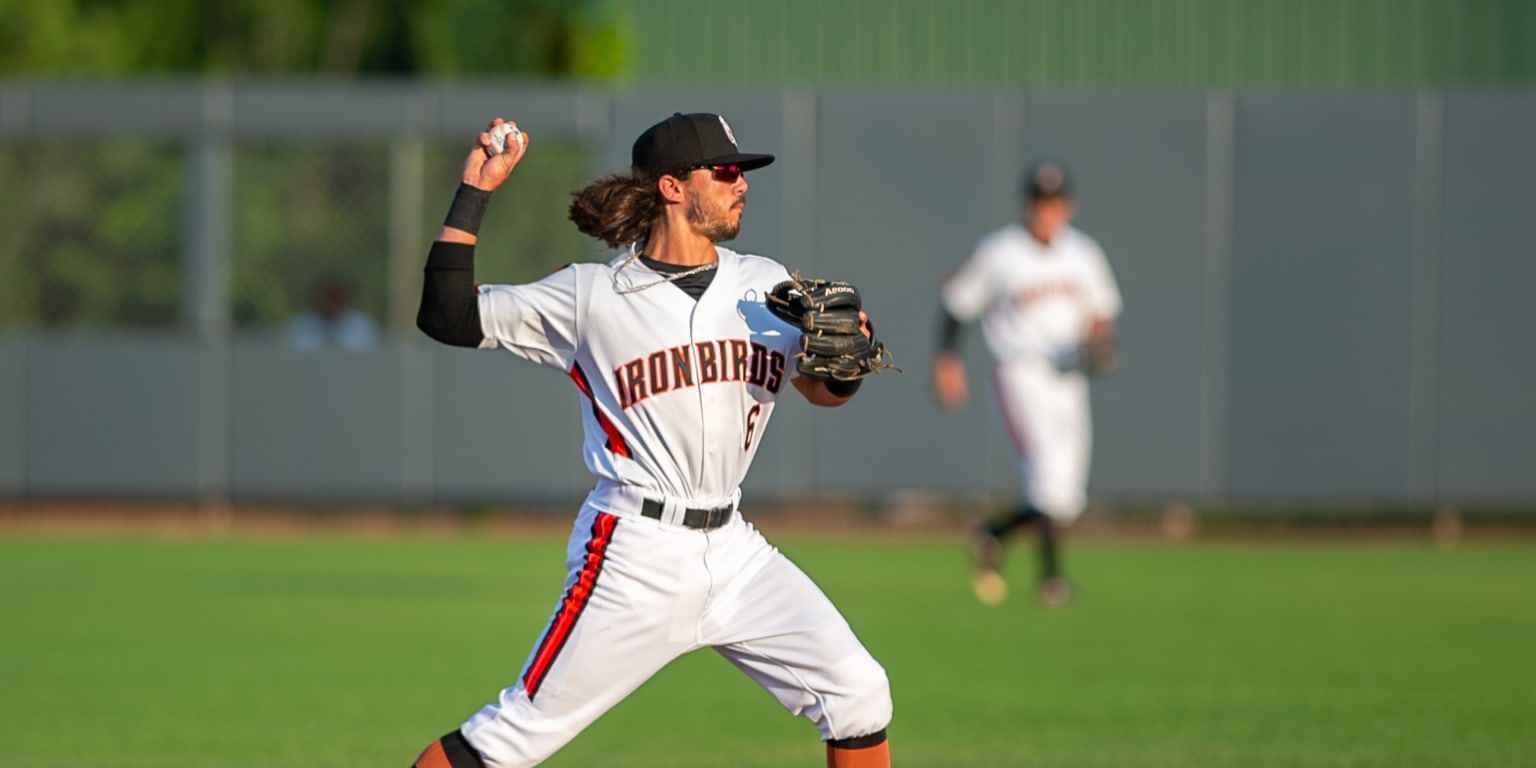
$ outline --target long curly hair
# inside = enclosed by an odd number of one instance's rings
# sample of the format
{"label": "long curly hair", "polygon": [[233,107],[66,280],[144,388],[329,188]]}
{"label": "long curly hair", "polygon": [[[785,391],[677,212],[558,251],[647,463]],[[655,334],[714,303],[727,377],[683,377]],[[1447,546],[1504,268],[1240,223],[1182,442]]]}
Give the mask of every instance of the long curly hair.
{"label": "long curly hair", "polygon": [[571,194],[573,198],[569,208],[569,218],[582,233],[599,240],[614,249],[644,239],[663,210],[662,199],[656,183],[661,175],[635,170],[628,174],[607,174]]}

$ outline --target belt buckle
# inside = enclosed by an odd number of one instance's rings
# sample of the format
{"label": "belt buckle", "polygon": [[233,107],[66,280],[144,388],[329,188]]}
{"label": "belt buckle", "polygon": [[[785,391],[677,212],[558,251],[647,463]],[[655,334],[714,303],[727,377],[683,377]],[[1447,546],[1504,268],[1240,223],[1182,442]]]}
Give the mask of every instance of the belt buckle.
{"label": "belt buckle", "polygon": [[712,529],[721,527],[729,521],[734,509],[730,505],[709,510],[707,514],[707,528]]}
{"label": "belt buckle", "polygon": [[684,526],[698,530],[711,530],[720,527],[726,523],[732,511],[732,507],[718,507],[714,508],[687,508],[684,517]]}

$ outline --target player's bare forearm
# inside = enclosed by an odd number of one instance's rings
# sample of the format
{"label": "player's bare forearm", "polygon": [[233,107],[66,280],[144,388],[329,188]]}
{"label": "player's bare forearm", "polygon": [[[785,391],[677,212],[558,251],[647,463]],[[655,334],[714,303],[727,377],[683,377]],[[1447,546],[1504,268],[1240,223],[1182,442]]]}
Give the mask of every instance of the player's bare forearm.
{"label": "player's bare forearm", "polygon": [[465,231],[457,228],[445,225],[441,228],[436,240],[441,242],[474,245],[477,243],[477,235]]}
{"label": "player's bare forearm", "polygon": [[858,389],[839,395],[828,388],[828,381],[799,376],[791,380],[798,391],[812,404],[824,407],[835,407],[843,405],[850,401]]}

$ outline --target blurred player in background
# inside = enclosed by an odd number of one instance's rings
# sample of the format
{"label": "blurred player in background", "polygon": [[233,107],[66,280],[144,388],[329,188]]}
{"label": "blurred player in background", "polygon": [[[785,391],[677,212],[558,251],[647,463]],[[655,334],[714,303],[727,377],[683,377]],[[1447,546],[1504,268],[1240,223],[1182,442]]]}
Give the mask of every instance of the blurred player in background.
{"label": "blurred player in background", "polygon": [[1031,166],[1023,179],[1023,219],[983,236],[969,257],[941,286],[941,335],[934,370],[935,396],[944,407],[959,408],[967,399],[966,369],[958,349],[961,325],[980,320],[989,350],[995,359],[994,387],[1001,418],[1018,458],[1022,484],[1022,505],[983,522],[972,533],[974,568],[972,586],[980,601],[994,606],[1006,599],[1007,587],[1001,572],[1001,555],[1006,538],[1022,527],[1034,527],[1039,543],[1040,599],[1050,606],[1064,605],[1070,598],[1070,583],[1064,578],[1059,551],[1059,532],[1078,518],[1084,509],[1092,439],[1087,377],[1107,372],[1115,366],[1115,321],[1122,305],[1117,286],[1101,247],[1094,239],[1069,225],[1076,209],[1067,172],[1060,164],[1048,161]]}

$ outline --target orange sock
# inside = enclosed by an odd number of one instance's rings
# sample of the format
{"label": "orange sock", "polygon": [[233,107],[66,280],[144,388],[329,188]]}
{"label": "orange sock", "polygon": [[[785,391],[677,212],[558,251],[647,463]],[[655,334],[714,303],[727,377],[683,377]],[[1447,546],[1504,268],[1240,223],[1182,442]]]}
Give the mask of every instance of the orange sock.
{"label": "orange sock", "polygon": [[847,749],[835,747],[829,743],[827,747],[827,768],[890,768],[890,754],[888,742],[883,741],[877,745],[858,749]]}

